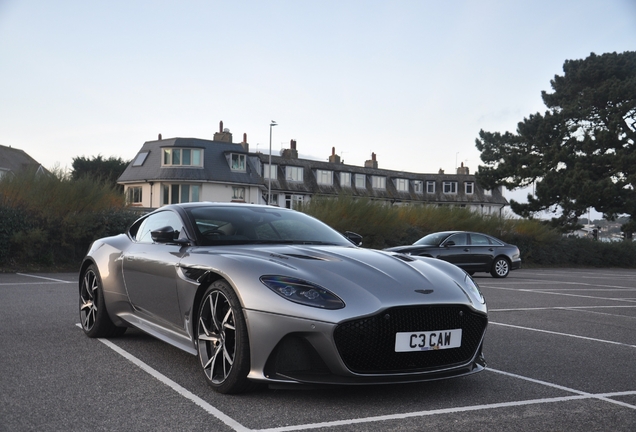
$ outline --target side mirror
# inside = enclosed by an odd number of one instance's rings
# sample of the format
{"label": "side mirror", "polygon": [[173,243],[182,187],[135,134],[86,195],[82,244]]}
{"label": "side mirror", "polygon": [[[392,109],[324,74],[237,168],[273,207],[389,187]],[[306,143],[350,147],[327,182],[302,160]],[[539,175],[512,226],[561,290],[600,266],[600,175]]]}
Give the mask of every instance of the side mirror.
{"label": "side mirror", "polygon": [[166,226],[150,232],[152,240],[156,243],[160,243],[164,244],[171,243],[175,244],[186,245],[190,243],[185,239],[178,239],[179,232],[174,230],[171,226]]}
{"label": "side mirror", "polygon": [[446,247],[453,246],[455,245],[455,242],[453,241],[449,241],[443,245]]}
{"label": "side mirror", "polygon": [[363,238],[362,236],[356,233],[349,231],[344,231],[344,236],[355,245],[358,246],[362,246],[362,242]]}

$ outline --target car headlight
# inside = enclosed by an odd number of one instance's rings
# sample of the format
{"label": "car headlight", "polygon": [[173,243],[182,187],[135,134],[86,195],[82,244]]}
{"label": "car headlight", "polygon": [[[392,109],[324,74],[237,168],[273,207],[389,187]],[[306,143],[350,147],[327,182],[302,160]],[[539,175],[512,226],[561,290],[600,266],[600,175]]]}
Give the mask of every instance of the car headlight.
{"label": "car headlight", "polygon": [[260,277],[260,281],[270,289],[282,297],[290,301],[308,306],[326,309],[339,309],[345,306],[344,302],[334,294],[327,290],[315,284],[310,283],[300,279],[290,277],[270,275]]}
{"label": "car headlight", "polygon": [[470,275],[466,274],[464,282],[465,290],[470,295],[484,305],[485,299],[482,294],[477,284]]}

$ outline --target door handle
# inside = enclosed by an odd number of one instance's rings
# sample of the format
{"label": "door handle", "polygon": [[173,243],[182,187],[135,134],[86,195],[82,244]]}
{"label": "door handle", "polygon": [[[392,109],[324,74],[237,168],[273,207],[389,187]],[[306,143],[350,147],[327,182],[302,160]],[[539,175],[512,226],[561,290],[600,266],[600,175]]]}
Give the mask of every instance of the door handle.
{"label": "door handle", "polygon": [[471,250],[469,248],[465,248],[464,251],[464,252],[468,252]]}

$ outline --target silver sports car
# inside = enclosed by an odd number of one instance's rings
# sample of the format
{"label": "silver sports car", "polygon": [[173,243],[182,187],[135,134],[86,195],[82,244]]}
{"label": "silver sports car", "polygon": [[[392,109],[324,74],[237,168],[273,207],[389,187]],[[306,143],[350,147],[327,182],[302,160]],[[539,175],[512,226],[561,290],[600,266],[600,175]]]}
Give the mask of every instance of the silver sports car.
{"label": "silver sports car", "polygon": [[487,323],[487,307],[478,286],[465,271],[444,261],[358,247],[362,239],[353,233],[341,234],[306,214],[282,208],[243,204],[213,203],[195,203],[165,206],[135,221],[125,234],[94,241],[80,269],[79,308],[82,327],[89,337],[112,337],[121,335],[132,326],[198,357],[207,382],[219,393],[240,393],[264,382],[276,388],[299,384],[320,385],[370,384],[414,382],[461,376],[484,370],[482,346]]}

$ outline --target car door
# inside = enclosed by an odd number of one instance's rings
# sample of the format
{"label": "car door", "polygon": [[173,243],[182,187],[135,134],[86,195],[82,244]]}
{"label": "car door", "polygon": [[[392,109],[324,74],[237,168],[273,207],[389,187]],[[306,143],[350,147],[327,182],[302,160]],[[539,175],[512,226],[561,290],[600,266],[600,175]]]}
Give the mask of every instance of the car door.
{"label": "car door", "polygon": [[123,255],[123,275],[129,298],[136,310],[143,314],[145,318],[155,322],[165,321],[183,327],[183,320],[180,311],[176,285],[177,271],[179,263],[184,255],[187,248],[176,244],[154,243],[151,236],[152,231],[169,226],[179,233],[183,232],[183,223],[179,215],[171,211],[165,211],[152,214],[144,220],[135,234],[134,242]]}
{"label": "car door", "polygon": [[440,244],[437,254],[437,258],[442,259],[463,268],[469,260],[469,254],[470,250],[468,244],[468,238],[466,233],[457,233],[450,236]]}
{"label": "car door", "polygon": [[470,244],[469,249],[470,247],[469,257],[466,270],[479,271],[490,271],[495,252],[495,247],[486,235],[475,233],[469,233]]}

